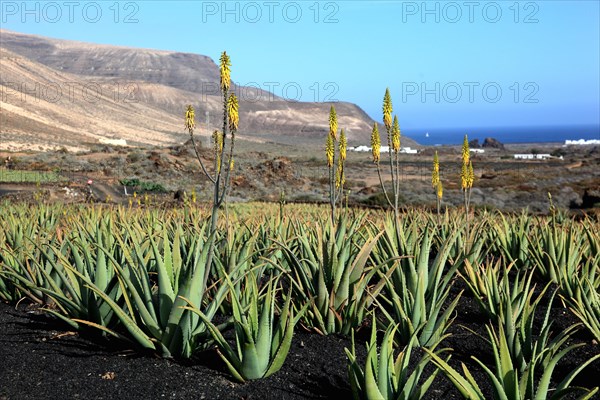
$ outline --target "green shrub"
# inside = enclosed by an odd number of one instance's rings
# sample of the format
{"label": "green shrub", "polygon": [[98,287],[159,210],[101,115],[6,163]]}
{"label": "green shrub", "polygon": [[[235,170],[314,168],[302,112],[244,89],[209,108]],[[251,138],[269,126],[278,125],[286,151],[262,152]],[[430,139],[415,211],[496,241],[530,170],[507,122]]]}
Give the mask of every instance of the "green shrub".
{"label": "green shrub", "polygon": [[161,184],[152,182],[141,181],[136,178],[131,179],[123,179],[119,181],[121,185],[134,188],[136,191],[151,192],[162,193],[166,193],[167,189]]}

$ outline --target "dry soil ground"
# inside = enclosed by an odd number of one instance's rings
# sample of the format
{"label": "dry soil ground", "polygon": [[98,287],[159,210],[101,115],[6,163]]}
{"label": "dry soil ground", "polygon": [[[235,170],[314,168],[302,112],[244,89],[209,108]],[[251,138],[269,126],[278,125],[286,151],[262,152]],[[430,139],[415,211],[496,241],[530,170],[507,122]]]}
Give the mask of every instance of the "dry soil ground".
{"label": "dry soil ground", "polygon": [[[578,146],[566,148],[559,144],[507,145],[505,150],[486,149],[484,154],[472,155],[476,178],[472,194],[472,205],[477,208],[495,208],[514,211],[527,207],[532,213],[547,212],[549,208],[548,193],[552,194],[554,205],[563,208],[589,208],[600,200],[600,146]],[[65,186],[76,190],[85,189],[85,183],[91,177],[96,201],[128,202],[119,180],[135,178],[145,182],[160,184],[172,193],[161,200],[172,198],[173,192],[180,189],[190,194],[194,188],[200,200],[210,201],[210,184],[202,174],[192,148],[188,144],[169,148],[126,148],[100,146],[88,153],[70,153],[65,151],[52,153],[0,153],[0,159],[12,156],[11,168],[22,170],[57,170],[67,181],[37,186],[30,184],[20,185],[24,192],[48,191],[44,198],[66,201],[82,201],[65,195]],[[318,202],[326,201],[328,190],[328,175],[321,144],[313,142],[300,145],[249,142],[241,141],[237,145],[237,151],[230,195],[231,201],[278,201],[283,190],[287,201]],[[422,147],[418,155],[401,155],[401,204],[433,208],[435,204],[435,193],[429,184],[434,150],[439,152],[444,193],[443,206],[457,206],[463,203],[460,188],[460,147]],[[384,205],[376,170],[368,153],[349,153],[346,169],[346,193],[350,204],[377,206]],[[554,158],[547,160],[515,160],[513,154],[533,151],[562,155],[562,159]],[[210,168],[212,164],[211,150],[206,148],[199,150]],[[19,188],[13,184],[9,187],[0,182],[0,195]],[[384,155],[382,166],[383,180],[390,180]]]}

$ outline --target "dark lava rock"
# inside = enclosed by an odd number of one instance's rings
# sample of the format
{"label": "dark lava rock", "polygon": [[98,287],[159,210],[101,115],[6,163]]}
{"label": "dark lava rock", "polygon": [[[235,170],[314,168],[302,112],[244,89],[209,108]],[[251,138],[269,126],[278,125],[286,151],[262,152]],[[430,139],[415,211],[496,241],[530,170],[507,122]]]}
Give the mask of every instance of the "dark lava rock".
{"label": "dark lava rock", "polygon": [[179,189],[174,193],[174,197],[173,198],[178,201],[183,202],[185,197],[185,191],[181,189]]}
{"label": "dark lava rock", "polygon": [[478,139],[474,139],[470,141],[469,142],[469,147],[472,148],[480,148],[481,146]]}
{"label": "dark lava rock", "polygon": [[493,148],[500,149],[504,150],[504,145],[499,141],[493,138],[485,138],[482,147],[487,148]]}
{"label": "dark lava rock", "polygon": [[[172,146],[171,149],[172,150],[171,154],[179,157],[188,156],[195,156],[194,147],[190,138],[184,144],[180,145]],[[197,138],[194,141],[197,149],[201,154],[204,149],[202,144],[202,140]]]}
{"label": "dark lava rock", "polygon": [[582,198],[582,201],[581,208],[592,208],[600,206],[600,188],[597,188],[593,189],[586,189]]}
{"label": "dark lava rock", "polygon": [[375,193],[378,192],[378,187],[376,186],[372,186],[368,187],[365,187],[358,192],[358,194],[365,195],[370,195]]}

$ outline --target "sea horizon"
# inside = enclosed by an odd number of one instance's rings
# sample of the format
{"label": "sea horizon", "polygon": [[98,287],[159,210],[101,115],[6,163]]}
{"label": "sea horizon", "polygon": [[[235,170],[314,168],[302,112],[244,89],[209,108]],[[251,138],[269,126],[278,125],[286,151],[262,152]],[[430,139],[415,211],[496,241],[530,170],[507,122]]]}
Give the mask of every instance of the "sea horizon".
{"label": "sea horizon", "polygon": [[481,145],[486,138],[493,138],[503,144],[538,143],[560,143],[564,144],[566,140],[578,140],[582,139],[587,140],[600,140],[600,125],[579,125],[581,126],[537,127],[500,127],[486,128],[482,127],[472,128],[454,128],[446,129],[442,128],[422,129],[407,129],[403,131],[403,134],[420,144],[429,146],[438,145],[460,145],[463,141],[464,135],[467,134],[469,141],[477,139]]}

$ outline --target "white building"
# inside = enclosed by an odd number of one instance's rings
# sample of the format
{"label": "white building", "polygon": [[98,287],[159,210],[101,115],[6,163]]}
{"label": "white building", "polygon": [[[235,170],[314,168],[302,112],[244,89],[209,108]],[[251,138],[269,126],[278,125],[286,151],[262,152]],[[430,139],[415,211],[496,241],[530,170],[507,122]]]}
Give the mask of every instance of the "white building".
{"label": "white building", "polygon": [[100,138],[99,137],[99,141],[101,144],[105,144],[117,146],[127,146],[127,144],[126,140],[122,139],[121,139]]}
{"label": "white building", "polygon": [[588,140],[582,139],[578,139],[580,140],[566,140],[565,142],[565,146],[572,145],[600,145],[600,140],[594,139]]}
{"label": "white building", "polygon": [[401,147],[400,152],[400,153],[407,154],[417,154],[418,152],[418,150],[416,149],[412,149],[409,147]]}
{"label": "white building", "polygon": [[535,154],[529,153],[531,154],[514,154],[514,158],[516,159],[533,160],[545,160],[553,157],[549,154]]}
{"label": "white building", "polygon": [[474,153],[481,154],[485,153],[485,150],[483,149],[470,149],[470,152]]}
{"label": "white building", "polygon": [[[360,152],[370,152],[372,151],[372,147],[362,145],[360,146],[354,147],[350,147],[349,146],[348,151]],[[401,147],[399,153],[406,154],[417,154],[418,150],[417,149],[413,149],[409,147]],[[380,153],[383,154],[389,152],[389,146],[381,146],[380,149]]]}

